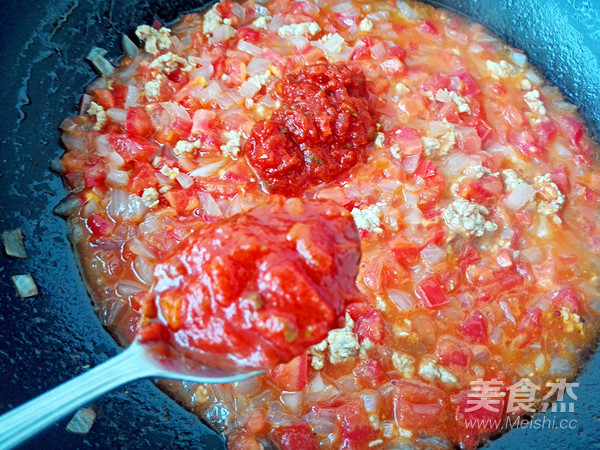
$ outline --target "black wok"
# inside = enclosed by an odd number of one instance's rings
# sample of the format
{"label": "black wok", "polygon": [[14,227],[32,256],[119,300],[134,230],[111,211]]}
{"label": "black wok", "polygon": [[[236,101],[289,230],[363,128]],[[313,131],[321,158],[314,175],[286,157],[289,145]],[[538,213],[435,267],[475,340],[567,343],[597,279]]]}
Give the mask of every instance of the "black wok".
{"label": "black wok", "polygon": [[[52,208],[65,194],[60,178],[48,171],[49,160],[61,154],[58,126],[63,117],[74,114],[83,88],[95,75],[83,59],[92,45],[109,49],[109,56],[116,58],[120,55],[120,34],[132,32],[136,25],[151,22],[156,17],[166,21],[175,19],[178,12],[202,6],[203,1],[169,0],[55,0],[47,3],[32,0],[1,3],[0,52],[2,58],[0,124],[0,231],[20,227],[26,236],[27,260],[12,260],[0,254],[0,414],[115,354],[118,349],[95,315],[79,275],[63,221],[52,214]],[[600,1],[594,0],[441,0],[435,1],[485,24],[511,44],[526,51],[531,61],[581,109],[596,137],[600,136]],[[98,419],[85,437],[65,432],[66,420],[52,427],[27,444],[23,448],[223,448],[223,439],[209,430],[194,416],[186,412],[149,382],[141,382],[118,390],[93,403]],[[580,377],[575,412],[563,417],[576,420],[575,428],[562,430],[516,429],[490,444],[490,448],[580,448],[600,446],[600,391],[597,380],[600,373],[600,354],[594,354]],[[22,300],[16,295],[9,276],[23,273],[32,273],[42,294],[38,298]]]}

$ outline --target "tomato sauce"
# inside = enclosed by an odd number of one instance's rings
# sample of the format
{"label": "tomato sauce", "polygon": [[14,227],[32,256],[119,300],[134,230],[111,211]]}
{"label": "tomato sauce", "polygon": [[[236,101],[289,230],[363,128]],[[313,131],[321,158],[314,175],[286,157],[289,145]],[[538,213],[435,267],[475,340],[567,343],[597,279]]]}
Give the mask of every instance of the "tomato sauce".
{"label": "tomato sauce", "polygon": [[376,125],[368,109],[368,99],[364,76],[359,70],[343,65],[317,64],[304,67],[297,73],[291,74],[278,81],[273,89],[281,100],[281,107],[275,110],[270,118],[255,125],[245,145],[245,152],[250,163],[264,181],[269,191],[286,195],[300,195],[307,187],[324,182],[329,182],[364,160],[365,147],[375,139]]}
{"label": "tomato sauce", "polygon": [[[140,327],[141,340],[162,339],[166,336],[183,354],[214,367],[241,369],[257,369],[272,368],[306,351],[308,347],[323,341],[330,329],[343,326],[345,309],[349,304],[365,300],[355,284],[360,256],[360,243],[354,222],[349,212],[330,200],[292,199],[285,201],[276,197],[272,202],[220,222],[199,227],[160,261],[154,268],[155,283],[150,297],[143,307],[149,323]],[[160,317],[160,322],[148,320]]]}

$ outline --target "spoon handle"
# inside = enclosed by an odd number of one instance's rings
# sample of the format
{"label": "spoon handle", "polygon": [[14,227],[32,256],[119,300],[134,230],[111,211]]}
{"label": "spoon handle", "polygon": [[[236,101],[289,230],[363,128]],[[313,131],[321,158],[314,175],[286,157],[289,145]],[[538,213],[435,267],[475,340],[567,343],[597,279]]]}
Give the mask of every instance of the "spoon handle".
{"label": "spoon handle", "polygon": [[138,364],[144,350],[140,345],[133,345],[124,351],[100,365],[4,414],[0,418],[0,449],[10,449],[21,443],[93,399],[117,387],[137,379],[150,376],[143,364]]}

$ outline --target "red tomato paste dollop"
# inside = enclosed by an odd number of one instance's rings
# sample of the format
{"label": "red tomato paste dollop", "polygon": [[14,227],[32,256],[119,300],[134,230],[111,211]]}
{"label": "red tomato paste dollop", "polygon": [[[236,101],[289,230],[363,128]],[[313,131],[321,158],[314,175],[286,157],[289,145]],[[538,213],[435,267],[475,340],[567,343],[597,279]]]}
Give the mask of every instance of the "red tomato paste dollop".
{"label": "red tomato paste dollop", "polygon": [[304,67],[298,72],[284,77],[274,86],[274,92],[281,102],[281,107],[274,111],[270,119],[261,121],[255,125],[245,146],[247,158],[268,191],[289,196],[300,195],[307,187],[323,182],[329,182],[361,161],[364,156],[366,146],[376,137],[376,124],[368,109],[368,96],[364,74],[360,70],[341,64],[316,64]]}
{"label": "red tomato paste dollop", "polygon": [[196,230],[155,267],[154,299],[147,315],[155,320],[140,331],[141,340],[165,338],[187,357],[221,368],[270,368],[290,360],[326,337],[329,330],[343,325],[346,305],[362,298],[355,284],[360,256],[360,241],[354,222],[347,210],[328,200],[287,199],[277,196],[269,203],[215,224],[206,225]]}

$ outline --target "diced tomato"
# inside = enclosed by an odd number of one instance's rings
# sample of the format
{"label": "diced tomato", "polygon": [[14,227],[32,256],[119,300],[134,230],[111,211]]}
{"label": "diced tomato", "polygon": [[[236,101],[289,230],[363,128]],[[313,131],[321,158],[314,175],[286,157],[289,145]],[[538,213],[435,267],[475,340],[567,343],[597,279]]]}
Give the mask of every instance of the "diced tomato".
{"label": "diced tomato", "polygon": [[569,194],[571,191],[571,186],[565,166],[561,166],[550,172],[552,180],[558,187],[563,194]]}
{"label": "diced tomato", "polygon": [[354,399],[350,399],[339,406],[336,409],[341,427],[341,442],[339,448],[350,450],[361,450],[367,447],[369,442],[374,439],[375,432],[369,420],[362,401]]}
{"label": "diced tomato", "polygon": [[426,308],[431,309],[438,308],[449,303],[449,299],[435,276],[430,276],[422,281],[417,287],[415,291],[421,302]]}
{"label": "diced tomato", "polygon": [[418,26],[418,29],[424,33],[429,35],[436,36],[439,34],[437,29],[433,23],[431,21],[425,20],[426,21],[422,21]]}
{"label": "diced tomato", "polygon": [[554,139],[558,131],[558,125],[554,121],[550,120],[546,120],[536,125],[535,130],[539,138],[539,142],[542,146],[546,146],[550,144]]}
{"label": "diced tomato", "polygon": [[154,139],[161,143],[167,143],[165,144],[175,145],[178,141],[187,139],[190,135],[192,128],[192,122],[183,119],[177,116],[172,122],[170,126],[156,132]]}
{"label": "diced tomato", "polygon": [[534,136],[530,131],[525,130],[523,131],[516,131],[509,133],[508,138],[509,142],[514,145],[526,156],[540,156],[546,154],[546,150],[538,145]]}
{"label": "diced tomato", "polygon": [[538,307],[534,307],[526,310],[526,312],[521,319],[519,325],[519,330],[524,330],[539,329],[541,325],[540,324],[540,319],[542,314],[542,310]]}
{"label": "diced tomato", "polygon": [[366,314],[373,307],[365,301],[363,302],[355,302],[347,305],[346,310],[350,316],[355,322],[358,318]]}
{"label": "diced tomato", "polygon": [[445,177],[440,173],[434,163],[427,159],[422,159],[416,171],[416,175],[422,178],[425,182],[425,186],[419,190],[418,207],[423,211],[429,210],[437,205],[445,189],[446,183]]}
{"label": "diced tomato", "polygon": [[190,189],[174,189],[163,194],[171,206],[175,208],[179,212],[190,212],[199,207],[200,205],[199,199],[194,190]]}
{"label": "diced tomato", "polygon": [[579,314],[581,306],[582,301],[582,297],[580,293],[575,289],[571,287],[566,287],[554,292],[551,296],[554,305],[557,309],[566,308],[571,312]]}
{"label": "diced tomato", "polygon": [[90,188],[97,187],[102,187],[105,185],[106,173],[104,166],[101,164],[95,164],[85,170],[84,174],[84,178],[86,186]]}
{"label": "diced tomato", "polygon": [[467,318],[458,326],[460,333],[474,341],[482,343],[486,341],[488,337],[488,322],[484,315],[479,311],[474,311],[467,316]]}
{"label": "diced tomato", "polygon": [[316,450],[318,447],[315,435],[307,424],[295,425],[275,428],[272,432],[272,436],[278,446],[281,450]]}
{"label": "diced tomato", "polygon": [[478,130],[476,128],[468,127],[457,127],[456,140],[456,146],[468,154],[472,154],[480,152],[482,147],[481,140]]}
{"label": "diced tomato", "polygon": [[249,433],[245,432],[241,432],[239,433],[235,433],[229,436],[227,440],[227,445],[229,450],[262,450],[265,448],[258,439],[254,436]]}
{"label": "diced tomato", "polygon": [[421,138],[417,130],[409,127],[398,127],[392,131],[391,135],[396,144],[398,144],[401,152],[403,156],[410,156],[414,155],[419,156],[422,154],[423,148]]}
{"label": "diced tomato", "polygon": [[363,385],[374,388],[378,386],[386,380],[386,374],[381,368],[378,362],[373,359],[361,361],[354,369],[353,373],[361,382]]}
{"label": "diced tomato", "polygon": [[458,261],[458,265],[463,271],[469,266],[478,263],[481,259],[479,252],[470,242],[464,250]]}
{"label": "diced tomato", "polygon": [[403,48],[398,45],[392,45],[389,49],[390,54],[400,60],[404,60],[406,56],[406,52]]}
{"label": "diced tomato", "polygon": [[516,266],[512,265],[513,266],[499,268],[494,270],[494,275],[495,277],[505,291],[506,290],[513,289],[522,285],[524,282],[523,276],[517,270]]}
{"label": "diced tomato", "polygon": [[261,408],[254,408],[249,414],[245,422],[244,427],[246,430],[252,433],[259,434],[264,432],[268,429],[269,425],[267,420],[266,413],[265,409]]}
{"label": "diced tomato", "polygon": [[253,44],[256,44],[260,38],[260,32],[252,28],[246,27],[241,27],[237,29],[237,34],[240,40],[244,40]]}
{"label": "diced tomato", "polygon": [[124,106],[128,88],[125,86],[121,86],[117,85],[110,89],[102,89],[98,88],[94,89],[94,95],[95,93],[97,103],[101,105],[104,109],[117,108],[123,108]]}
{"label": "diced tomato", "polygon": [[158,183],[155,173],[155,169],[147,162],[140,162],[135,164],[134,168],[131,174],[127,188],[129,192],[138,195],[145,189],[152,187],[156,187]]}
{"label": "diced tomato", "polygon": [[150,116],[148,115],[143,107],[132,107],[128,109],[125,128],[128,134],[145,138],[152,134],[154,130]]}
{"label": "diced tomato", "polygon": [[449,419],[448,402],[447,395],[441,390],[433,386],[419,381],[397,380],[395,384],[398,390],[394,400],[394,415],[396,423],[399,427],[408,429],[425,430],[433,429],[443,427]]}
{"label": "diced tomato", "polygon": [[476,180],[470,179],[464,179],[460,184],[458,190],[459,195],[471,201],[481,204],[485,204],[502,195],[503,193],[503,183],[499,178],[490,174],[485,174],[485,175]]}
{"label": "diced tomato", "polygon": [[510,125],[515,128],[519,128],[523,126],[527,123],[527,119],[522,110],[518,108],[512,104],[508,104],[504,109],[503,116]]}
{"label": "diced tomato", "polygon": [[471,354],[466,344],[450,336],[443,336],[437,341],[436,354],[441,364],[447,366],[455,365],[461,367],[466,367],[471,357]]}
{"label": "diced tomato", "polygon": [[477,95],[480,91],[475,80],[471,76],[465,69],[462,69],[454,74],[463,82],[463,87],[461,91],[462,95]]}
{"label": "diced tomato", "polygon": [[400,234],[399,234],[391,240],[389,244],[391,250],[398,261],[405,266],[412,266],[418,261],[421,249],[421,248],[405,238]]}
{"label": "diced tomato", "polygon": [[403,283],[407,278],[409,274],[407,270],[401,265],[396,260],[391,254],[383,253],[368,261],[363,270],[364,283],[377,293],[382,294],[388,287]]}
{"label": "diced tomato", "polygon": [[579,149],[581,148],[581,141],[583,137],[585,132],[585,128],[583,124],[579,121],[573,117],[568,115],[564,115],[557,118],[557,122],[558,122],[563,132],[568,138],[573,145]]}
{"label": "diced tomato", "polygon": [[359,318],[355,325],[355,332],[358,336],[360,342],[367,339],[377,344],[382,343],[384,336],[384,327],[381,313],[377,310],[374,309],[365,315]]}
{"label": "diced tomato", "polygon": [[112,232],[114,228],[114,223],[108,219],[98,214],[92,214],[87,220],[87,225],[93,235],[100,237],[109,236]]}
{"label": "diced tomato", "polygon": [[294,358],[287,363],[279,365],[269,372],[268,376],[273,383],[282,390],[291,391],[300,391],[307,385],[307,373],[308,368],[307,361],[307,352]]}
{"label": "diced tomato", "polygon": [[145,161],[158,150],[158,146],[145,139],[140,137],[121,135],[113,135],[109,137],[109,142],[113,145],[115,149],[123,158],[125,162],[136,161]]}

